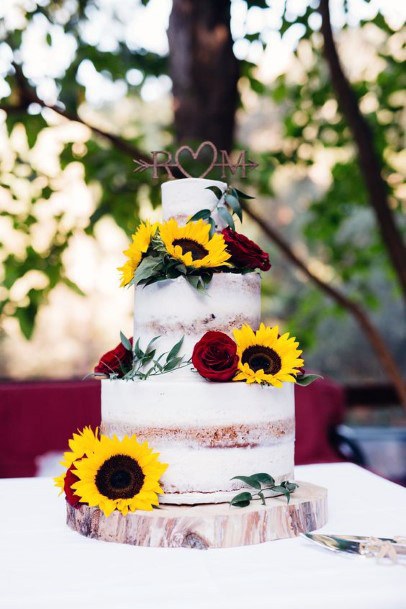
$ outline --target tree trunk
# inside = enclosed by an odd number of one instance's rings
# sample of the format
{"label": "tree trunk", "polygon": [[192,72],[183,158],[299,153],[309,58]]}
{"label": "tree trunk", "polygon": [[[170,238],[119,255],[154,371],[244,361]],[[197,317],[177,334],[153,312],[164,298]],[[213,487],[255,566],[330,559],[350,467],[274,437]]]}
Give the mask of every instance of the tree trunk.
{"label": "tree trunk", "polygon": [[177,141],[181,143],[200,142],[204,140],[210,140],[220,149],[230,150],[232,146],[237,102],[237,82],[239,74],[238,62],[233,53],[230,26],[230,0],[174,0],[169,23],[168,35],[170,51],[170,73],[173,84],[174,112],[175,132]]}
{"label": "tree trunk", "polygon": [[358,151],[360,167],[369,196],[371,205],[374,210],[383,242],[388,252],[403,292],[406,298],[406,248],[403,242],[401,234],[395,222],[394,216],[388,201],[388,191],[386,183],[382,176],[382,162],[375,147],[372,130],[359,108],[357,97],[344,73],[339,59],[332,32],[329,8],[329,0],[320,0],[319,10],[322,18],[322,24],[321,29],[324,41],[324,54],[330,73],[332,84],[335,91],[340,108],[350,128]]}

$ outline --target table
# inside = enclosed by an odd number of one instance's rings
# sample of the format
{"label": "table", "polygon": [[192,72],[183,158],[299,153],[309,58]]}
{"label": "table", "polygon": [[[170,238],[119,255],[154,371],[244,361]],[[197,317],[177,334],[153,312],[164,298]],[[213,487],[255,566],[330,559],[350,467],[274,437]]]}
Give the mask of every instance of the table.
{"label": "table", "polygon": [[[287,609],[404,609],[406,605],[406,567],[401,565],[379,565],[374,559],[335,553],[319,548],[304,538],[285,539],[254,546],[216,550],[164,549],[136,547],[102,542],[82,537],[65,526],[65,503],[48,478],[0,479],[0,609],[9,609],[236,609],[255,607]],[[388,536],[399,534],[406,535],[406,489],[385,480],[352,464],[340,463],[296,467],[296,478],[326,486],[329,492],[329,522],[322,530],[328,532]]]}

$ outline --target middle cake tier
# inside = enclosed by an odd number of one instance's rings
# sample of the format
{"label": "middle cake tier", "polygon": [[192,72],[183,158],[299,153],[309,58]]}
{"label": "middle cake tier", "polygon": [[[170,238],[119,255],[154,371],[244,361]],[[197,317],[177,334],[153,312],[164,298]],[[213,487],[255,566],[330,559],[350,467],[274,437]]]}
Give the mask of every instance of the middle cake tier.
{"label": "middle cake tier", "polygon": [[140,339],[140,348],[145,348],[151,339],[159,337],[154,346],[157,350],[157,354],[169,351],[179,339],[184,338],[181,354],[190,359],[195,344],[207,331],[214,330],[221,331],[231,336],[234,329],[248,323],[255,331],[260,325],[260,274],[255,272],[245,274],[233,273],[215,273],[205,292],[198,291],[182,277],[158,282],[147,286],[136,286],[135,291],[134,326],[134,340]]}

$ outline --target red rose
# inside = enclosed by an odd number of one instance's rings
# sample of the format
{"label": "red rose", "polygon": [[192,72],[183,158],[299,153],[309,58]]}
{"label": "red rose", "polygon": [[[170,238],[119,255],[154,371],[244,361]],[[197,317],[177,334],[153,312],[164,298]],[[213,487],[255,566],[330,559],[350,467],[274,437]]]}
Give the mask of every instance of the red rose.
{"label": "red rose", "polygon": [[192,363],[201,376],[209,380],[214,381],[222,382],[231,380],[236,373],[238,364],[237,347],[235,342],[228,336],[222,332],[216,331],[208,331],[195,346],[192,355]]}
{"label": "red rose", "polygon": [[[122,343],[119,343],[113,350],[109,351],[102,356],[98,364],[94,369],[94,373],[100,373],[108,375],[112,373],[117,373],[122,376],[131,369],[132,366],[133,356],[131,351],[126,349]],[[132,346],[133,339],[129,338],[131,344]]]}
{"label": "red rose", "polygon": [[222,232],[227,248],[227,250],[231,256],[230,262],[236,266],[242,268],[254,269],[258,268],[264,271],[270,270],[271,266],[269,259],[269,255],[265,252],[255,243],[243,235],[238,233],[227,227]]}
{"label": "red rose", "polygon": [[69,504],[75,508],[78,508],[81,501],[79,496],[75,495],[75,491],[71,488],[73,484],[80,479],[72,472],[76,470],[74,462],[67,471],[64,481],[64,489],[66,500]]}

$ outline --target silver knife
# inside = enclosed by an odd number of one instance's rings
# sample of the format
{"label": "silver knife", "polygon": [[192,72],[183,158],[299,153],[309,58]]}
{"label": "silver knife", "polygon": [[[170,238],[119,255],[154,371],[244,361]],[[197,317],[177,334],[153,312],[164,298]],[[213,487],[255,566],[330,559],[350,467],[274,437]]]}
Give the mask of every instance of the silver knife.
{"label": "silver knife", "polygon": [[406,554],[406,544],[398,543],[394,538],[379,538],[362,536],[332,535],[313,533],[303,533],[302,535],[317,544],[332,551],[343,552],[365,555],[378,555],[380,550],[386,542],[397,554]]}

